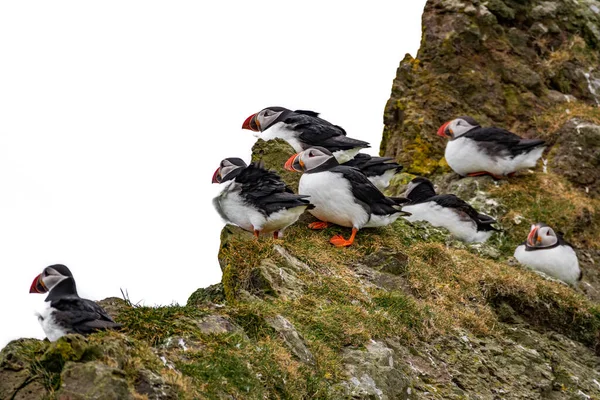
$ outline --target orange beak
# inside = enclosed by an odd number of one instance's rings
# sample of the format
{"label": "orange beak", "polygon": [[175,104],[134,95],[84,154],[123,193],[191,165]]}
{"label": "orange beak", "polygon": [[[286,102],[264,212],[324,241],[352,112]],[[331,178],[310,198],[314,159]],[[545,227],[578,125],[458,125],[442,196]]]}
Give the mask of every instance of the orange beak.
{"label": "orange beak", "polygon": [[289,171],[296,172],[303,172],[304,168],[304,164],[303,163],[300,159],[299,157],[299,153],[293,155],[288,159],[284,165],[284,168]]}
{"label": "orange beak", "polygon": [[[535,239],[537,235],[538,227],[534,225],[531,230],[527,238],[527,244],[531,247],[535,247]],[[540,241],[541,240],[538,236],[538,241]]]}
{"label": "orange beak", "polygon": [[48,290],[41,279],[41,274],[39,274],[33,281],[30,287],[30,289],[29,293],[46,293]]}
{"label": "orange beak", "polygon": [[245,120],[242,126],[242,129],[245,129],[257,132],[260,130],[258,123],[255,117],[256,117],[257,114],[252,114]]}
{"label": "orange beak", "polygon": [[451,121],[449,121],[445,123],[438,129],[437,134],[438,135],[442,137],[448,137],[452,134],[451,130],[449,133],[451,134],[449,135],[446,133],[448,126],[449,125]]}

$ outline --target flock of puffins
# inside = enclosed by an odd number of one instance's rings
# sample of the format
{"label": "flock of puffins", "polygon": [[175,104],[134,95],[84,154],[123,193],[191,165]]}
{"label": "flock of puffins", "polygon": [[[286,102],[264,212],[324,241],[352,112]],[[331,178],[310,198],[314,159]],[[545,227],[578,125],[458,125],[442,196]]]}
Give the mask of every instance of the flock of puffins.
{"label": "flock of puffins", "polygon": [[[308,225],[309,229],[323,229],[333,224],[352,229],[350,238],[335,234],[329,241],[334,246],[345,247],[353,244],[360,229],[387,226],[401,216],[411,222],[426,221],[434,226],[446,228],[454,238],[467,242],[485,242],[496,231],[494,218],[479,212],[454,194],[436,194],[433,183],[424,177],[417,177],[409,183],[402,197],[387,197],[382,193],[402,167],[391,158],[370,156],[359,151],[369,147],[369,143],[348,137],[344,129],[321,118],[317,112],[302,110],[292,111],[282,107],[268,107],[248,117],[241,128],[253,131],[256,136],[264,140],[283,139],[296,151],[284,165],[286,170],[302,173],[296,195],[275,172],[265,168],[263,161],[247,165],[241,158],[227,158],[222,160],[211,181],[223,185],[221,192],[213,201],[216,210],[225,221],[253,233],[257,238],[262,234],[272,234],[275,239],[282,239],[285,229],[296,222],[306,210],[319,220]],[[436,134],[449,139],[444,155],[448,165],[461,176],[491,175],[495,179],[510,178],[519,170],[535,167],[545,148],[545,141],[538,139],[525,139],[507,130],[496,127],[482,127],[471,117],[463,116],[443,124]],[[29,293],[49,293],[46,299],[46,308],[37,316],[48,339],[53,341],[68,333],[86,334],[103,329],[119,329],[119,325],[96,303],[78,296],[72,273],[66,266],[58,264],[47,267],[33,281]],[[514,256],[522,264],[576,287],[582,276],[575,250],[551,227],[539,222],[533,225],[524,243],[516,248]]]}

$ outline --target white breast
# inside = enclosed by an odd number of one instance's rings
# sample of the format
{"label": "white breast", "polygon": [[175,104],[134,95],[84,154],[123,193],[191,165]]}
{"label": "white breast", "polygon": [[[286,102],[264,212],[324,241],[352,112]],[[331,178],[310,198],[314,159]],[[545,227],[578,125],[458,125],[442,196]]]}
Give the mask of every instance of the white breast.
{"label": "white breast", "polygon": [[477,226],[475,222],[467,216],[461,216],[453,209],[447,207],[443,207],[433,201],[412,205],[404,206],[402,210],[413,214],[405,218],[409,221],[426,221],[437,227],[443,227],[449,230],[452,235],[458,239],[467,242],[485,242],[491,235],[492,231],[477,231]]}
{"label": "white breast", "polygon": [[394,176],[396,172],[396,170],[395,169],[385,170],[384,174],[377,176],[373,176],[369,177],[369,179],[379,190],[383,192],[389,185],[390,181]]}
{"label": "white breast", "polygon": [[45,302],[45,307],[36,314],[44,332],[49,341],[55,341],[68,333],[66,329],[58,325],[55,321],[53,317],[53,312],[56,310],[50,306],[50,302]]}
{"label": "white breast", "polygon": [[346,227],[354,227],[358,229],[362,228],[368,222],[370,217],[362,206],[355,201],[351,188],[350,183],[344,178],[342,174],[327,171],[323,172],[308,174],[303,174],[299,183],[299,194],[310,195],[310,202],[316,207],[308,211],[320,220],[329,222]]}
{"label": "white breast", "polygon": [[284,140],[293,147],[296,152],[300,152],[305,149],[303,149],[302,144],[297,138],[298,133],[291,129],[287,128],[286,124],[282,122],[277,122],[263,132],[255,132],[254,135],[266,141],[275,139],[279,138]]}
{"label": "white breast", "polygon": [[577,257],[573,249],[569,246],[563,245],[548,249],[543,249],[532,251],[525,251],[525,245],[520,245],[515,249],[514,257],[522,264],[527,266],[532,269],[537,270],[562,281],[573,285],[577,285],[580,274],[580,270]]}
{"label": "white breast", "polygon": [[283,231],[289,226],[295,223],[304,211],[306,210],[307,206],[299,206],[293,208],[283,209],[274,213],[270,214],[267,218],[266,222],[261,231],[265,233],[270,233],[275,231],[279,231],[278,237],[283,237]]}
{"label": "white breast", "polygon": [[524,153],[514,157],[508,152],[501,153],[493,156],[488,154],[479,147],[476,142],[468,138],[460,137],[454,140],[450,140],[446,146],[445,155],[446,160],[451,168],[457,173],[464,176],[470,173],[485,171],[500,176],[502,176],[522,169],[535,167],[538,159],[540,158],[544,148],[540,147],[534,149],[528,153]]}
{"label": "white breast", "polygon": [[266,217],[255,207],[245,202],[240,195],[241,186],[234,181],[224,183],[226,185],[220,195],[213,200],[218,203],[228,222],[236,225],[247,231],[253,232],[256,229],[261,231],[266,222]]}

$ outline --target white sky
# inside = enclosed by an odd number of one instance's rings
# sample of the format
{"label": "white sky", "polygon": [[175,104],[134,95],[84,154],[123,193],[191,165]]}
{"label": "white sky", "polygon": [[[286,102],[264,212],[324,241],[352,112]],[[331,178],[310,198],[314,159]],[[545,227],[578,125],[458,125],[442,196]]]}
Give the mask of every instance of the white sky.
{"label": "white sky", "polygon": [[221,158],[239,156],[249,161],[253,135],[239,128],[247,116],[268,106],[315,110],[332,122],[343,126],[350,136],[370,141],[372,154],[377,154],[382,128],[382,115],[397,67],[406,52],[416,55],[420,39],[420,17],[425,1],[317,1],[287,2],[275,1],[116,1],[56,1],[0,2],[0,270],[2,274],[0,306],[0,347],[17,337],[45,337],[33,313],[43,304],[44,296],[27,293],[32,280],[46,265],[65,263],[74,274],[81,296],[96,299],[120,295],[120,288],[127,290],[132,301],[149,305],[183,303],[194,290],[220,281],[217,253],[222,223],[210,204],[218,189],[210,180]]}

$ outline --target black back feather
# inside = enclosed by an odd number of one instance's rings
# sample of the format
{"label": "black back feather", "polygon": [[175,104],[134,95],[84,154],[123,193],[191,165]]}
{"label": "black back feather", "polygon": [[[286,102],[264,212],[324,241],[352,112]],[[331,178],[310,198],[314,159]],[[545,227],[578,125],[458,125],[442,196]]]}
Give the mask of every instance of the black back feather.
{"label": "black back feather", "polygon": [[351,160],[346,162],[344,165],[358,168],[365,173],[368,177],[375,176],[379,176],[390,170],[395,170],[395,174],[399,172],[404,168],[400,164],[396,163],[392,157],[373,157],[368,154],[363,153],[359,153]]}
{"label": "black back feather", "polygon": [[346,150],[358,147],[363,148],[370,147],[368,142],[363,141],[346,137],[346,133],[343,128],[318,117],[318,113],[304,110],[289,113],[283,118],[282,122],[290,126],[295,131],[299,133],[298,138],[303,144],[305,150],[310,147],[321,146],[331,151]]}
{"label": "black back feather", "polygon": [[401,212],[399,206],[406,200],[402,198],[391,198],[384,195],[370,182],[365,174],[356,168],[340,165],[328,170],[334,173],[340,173],[350,182],[352,193],[357,201],[369,214],[382,215],[388,215]]}
{"label": "black back feather", "polygon": [[305,205],[311,207],[308,197],[310,196],[294,194],[292,191],[275,172],[265,169],[261,162],[251,164],[240,172],[236,178],[236,182],[241,184],[240,196],[263,212],[267,215],[282,209],[292,208]]}
{"label": "black back feather", "polygon": [[538,139],[524,139],[517,135],[505,129],[494,127],[489,127],[483,128],[479,127],[469,131],[461,137],[468,138],[475,141],[490,155],[496,155],[508,152],[511,156],[516,156],[530,151],[545,144],[545,141]]}
{"label": "black back feather", "polygon": [[466,214],[468,217],[476,223],[478,231],[500,231],[491,225],[497,222],[495,219],[485,214],[481,214],[469,204],[455,195],[451,194],[435,195],[425,201],[429,202],[433,201],[443,207],[452,208],[458,212]]}

